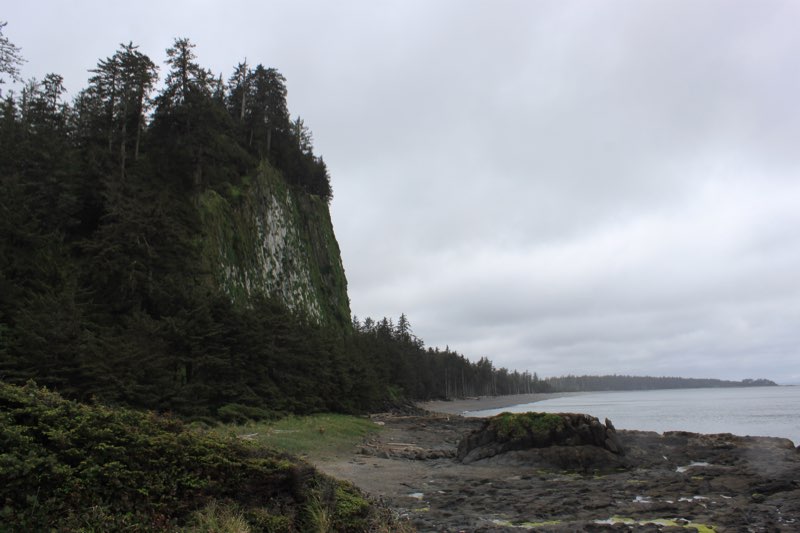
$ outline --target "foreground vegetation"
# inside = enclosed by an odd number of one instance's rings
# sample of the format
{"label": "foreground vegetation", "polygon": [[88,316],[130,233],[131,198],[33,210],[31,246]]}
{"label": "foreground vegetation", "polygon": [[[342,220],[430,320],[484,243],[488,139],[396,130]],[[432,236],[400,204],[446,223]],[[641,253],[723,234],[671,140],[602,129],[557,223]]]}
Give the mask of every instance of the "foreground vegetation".
{"label": "foreground vegetation", "polygon": [[5,531],[219,531],[394,531],[403,527],[368,501],[355,487],[322,475],[305,462],[253,442],[190,429],[174,418],[136,411],[79,404],[31,384],[21,387],[0,383],[0,530]]}

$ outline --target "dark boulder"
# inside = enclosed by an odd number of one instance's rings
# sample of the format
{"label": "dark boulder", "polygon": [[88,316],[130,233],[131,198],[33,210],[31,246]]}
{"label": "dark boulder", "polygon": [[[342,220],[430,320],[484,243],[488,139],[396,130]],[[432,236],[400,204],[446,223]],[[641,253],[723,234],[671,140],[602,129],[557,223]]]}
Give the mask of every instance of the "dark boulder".
{"label": "dark boulder", "polygon": [[486,419],[480,427],[464,437],[459,443],[457,457],[463,464],[509,454],[506,458],[511,461],[528,460],[540,460],[562,468],[576,468],[585,469],[597,466],[618,465],[624,450],[612,423],[608,419],[604,425],[595,417],[583,414],[561,413],[557,414],[528,412],[530,413],[505,413]]}

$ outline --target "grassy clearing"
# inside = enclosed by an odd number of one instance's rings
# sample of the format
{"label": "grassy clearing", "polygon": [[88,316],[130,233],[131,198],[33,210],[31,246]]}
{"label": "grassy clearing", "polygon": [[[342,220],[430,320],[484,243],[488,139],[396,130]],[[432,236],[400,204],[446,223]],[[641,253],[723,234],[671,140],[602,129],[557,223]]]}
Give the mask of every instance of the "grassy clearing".
{"label": "grassy clearing", "polygon": [[259,445],[300,456],[316,459],[327,458],[350,450],[370,434],[380,431],[382,428],[367,418],[335,414],[317,414],[302,417],[292,416],[276,421],[252,422],[240,425],[226,425],[214,430],[229,435],[243,436]]}

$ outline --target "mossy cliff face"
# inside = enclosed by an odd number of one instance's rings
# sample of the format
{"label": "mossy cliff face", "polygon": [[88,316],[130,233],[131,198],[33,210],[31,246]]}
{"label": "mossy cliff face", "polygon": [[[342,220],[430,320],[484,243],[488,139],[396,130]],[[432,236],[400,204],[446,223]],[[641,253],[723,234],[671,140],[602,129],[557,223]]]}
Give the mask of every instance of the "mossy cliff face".
{"label": "mossy cliff face", "polygon": [[271,297],[283,302],[290,310],[318,324],[343,327],[351,323],[346,279],[327,204],[323,199],[293,190],[288,186],[279,172],[267,165],[263,165],[256,177],[243,179],[241,187],[230,187],[222,193],[211,190],[204,192],[199,200],[203,230],[203,245],[209,269],[220,287],[237,304],[246,305],[250,298],[259,295]]}

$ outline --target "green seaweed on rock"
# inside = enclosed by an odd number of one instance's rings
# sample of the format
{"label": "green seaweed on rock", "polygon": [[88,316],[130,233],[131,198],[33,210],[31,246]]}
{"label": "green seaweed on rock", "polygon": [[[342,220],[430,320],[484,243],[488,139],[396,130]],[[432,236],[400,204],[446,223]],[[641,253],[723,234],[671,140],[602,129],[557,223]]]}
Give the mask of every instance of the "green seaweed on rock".
{"label": "green seaweed on rock", "polygon": [[490,420],[491,426],[497,433],[498,437],[507,440],[512,440],[525,438],[529,436],[538,437],[545,437],[564,428],[564,422],[562,417],[556,414],[532,412],[520,413],[514,413],[504,412],[494,417]]}
{"label": "green seaweed on rock", "polygon": [[628,517],[614,516],[606,520],[599,520],[594,523],[616,525],[616,524],[633,525],[638,525],[642,526],[651,524],[668,527],[681,527],[685,529],[698,531],[696,533],[716,533],[716,528],[712,525],[703,524],[681,519],[664,519],[660,518],[652,519],[636,519]]}

